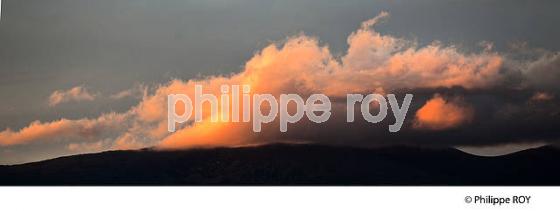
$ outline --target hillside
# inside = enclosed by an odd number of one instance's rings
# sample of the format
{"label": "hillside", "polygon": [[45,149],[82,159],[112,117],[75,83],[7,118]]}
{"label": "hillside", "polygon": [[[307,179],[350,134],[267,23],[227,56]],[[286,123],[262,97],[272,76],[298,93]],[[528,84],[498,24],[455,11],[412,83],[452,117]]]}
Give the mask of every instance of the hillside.
{"label": "hillside", "polygon": [[64,157],[45,161],[11,166],[0,166],[0,185],[560,185],[560,173],[557,166],[560,160],[559,149],[548,147],[528,150],[500,157],[478,157],[453,149],[422,149],[403,147],[369,149],[312,145],[296,145],[278,144],[265,146],[233,148],[199,149],[180,151],[156,151],[152,150],[126,151],[113,151]]}

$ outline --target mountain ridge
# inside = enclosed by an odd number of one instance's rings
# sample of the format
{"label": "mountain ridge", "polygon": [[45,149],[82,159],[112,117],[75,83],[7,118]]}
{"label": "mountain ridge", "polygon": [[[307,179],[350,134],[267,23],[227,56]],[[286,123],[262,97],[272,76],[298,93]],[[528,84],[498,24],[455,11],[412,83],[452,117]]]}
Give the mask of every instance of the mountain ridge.
{"label": "mountain ridge", "polygon": [[560,171],[556,170],[555,165],[560,159],[560,150],[547,146],[518,152],[498,157],[482,157],[468,154],[456,149],[434,149],[407,147],[363,148],[304,144],[295,145],[287,144],[274,144],[261,146],[163,151],[148,149],[129,151],[112,151],[61,157],[44,161],[8,166],[0,166],[0,185],[559,185]]}

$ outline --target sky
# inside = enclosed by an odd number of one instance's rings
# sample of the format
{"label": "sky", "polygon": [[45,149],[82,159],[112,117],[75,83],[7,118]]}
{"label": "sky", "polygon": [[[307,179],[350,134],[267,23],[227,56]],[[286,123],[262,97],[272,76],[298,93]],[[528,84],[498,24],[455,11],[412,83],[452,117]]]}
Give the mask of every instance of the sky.
{"label": "sky", "polygon": [[[145,147],[182,148],[209,146],[232,146],[286,140],[302,140],[321,143],[363,146],[377,146],[400,144],[434,147],[483,147],[505,145],[486,154],[494,154],[515,144],[526,146],[555,144],[559,135],[557,131],[559,110],[557,96],[560,87],[556,83],[560,76],[560,55],[558,1],[454,0],[384,1],[362,0],[337,1],[333,0],[208,0],[191,1],[165,0],[152,1],[144,0],[3,0],[0,27],[0,164],[22,163],[67,155],[117,149],[133,149]],[[250,80],[255,91],[278,93],[290,91],[306,95],[310,91],[326,93],[335,98],[352,91],[367,93],[375,91],[400,93],[413,92],[415,96],[408,119],[401,133],[393,135],[382,132],[386,127],[357,123],[346,133],[339,129],[348,127],[335,120],[319,127],[303,123],[286,134],[280,134],[269,129],[259,135],[246,132],[246,125],[191,125],[174,134],[162,132],[165,95],[179,91],[190,92],[195,82],[208,83],[210,92],[216,91],[219,84],[241,83]],[[271,79],[273,84],[251,79],[256,77]]]}

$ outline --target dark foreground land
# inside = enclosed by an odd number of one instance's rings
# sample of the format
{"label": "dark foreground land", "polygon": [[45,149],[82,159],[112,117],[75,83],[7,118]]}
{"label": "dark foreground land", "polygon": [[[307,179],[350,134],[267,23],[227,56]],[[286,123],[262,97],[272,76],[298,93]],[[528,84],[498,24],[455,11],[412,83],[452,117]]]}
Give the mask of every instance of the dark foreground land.
{"label": "dark foreground land", "polygon": [[528,150],[500,157],[478,157],[453,149],[422,149],[401,147],[369,149],[312,145],[291,145],[279,144],[266,146],[235,148],[202,149],[181,151],[155,151],[151,150],[129,151],[116,151],[63,157],[46,161],[10,166],[0,166],[0,185],[560,185],[560,150],[551,146]]}

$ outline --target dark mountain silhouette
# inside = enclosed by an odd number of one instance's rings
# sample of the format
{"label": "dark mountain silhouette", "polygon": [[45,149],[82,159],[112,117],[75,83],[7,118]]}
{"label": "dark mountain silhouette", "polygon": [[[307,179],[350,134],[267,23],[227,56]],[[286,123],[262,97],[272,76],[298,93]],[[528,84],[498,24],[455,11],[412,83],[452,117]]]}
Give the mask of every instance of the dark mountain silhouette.
{"label": "dark mountain silhouette", "polygon": [[7,185],[560,185],[560,172],[557,167],[560,160],[560,150],[552,147],[541,147],[499,157],[480,157],[464,153],[454,149],[425,149],[405,147],[378,148],[374,149],[312,145],[298,145],[276,144],[264,146],[233,148],[199,149],[180,151],[156,151],[147,149],[136,151],[113,151],[64,157],[39,162],[9,166],[0,166],[0,185]]}

